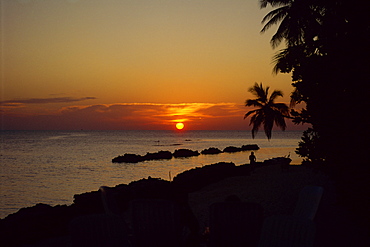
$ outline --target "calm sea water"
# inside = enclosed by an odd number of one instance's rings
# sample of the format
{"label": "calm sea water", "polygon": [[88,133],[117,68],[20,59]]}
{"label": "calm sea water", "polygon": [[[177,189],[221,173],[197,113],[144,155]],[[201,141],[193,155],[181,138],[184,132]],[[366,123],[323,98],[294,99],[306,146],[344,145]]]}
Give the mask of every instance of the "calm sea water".
{"label": "calm sea water", "polygon": [[235,154],[202,155],[195,157],[156,161],[147,161],[135,164],[117,163],[112,163],[111,159],[125,153],[146,154],[146,152],[156,152],[162,150],[173,151],[180,148],[185,148],[199,151],[211,147],[222,149],[228,146],[240,146],[248,144],[259,144],[260,150],[256,151],[257,161],[290,154],[293,164],[298,164],[302,161],[294,152],[302,133],[298,131],[274,132],[272,140],[268,141],[261,131],[255,140],[251,138],[250,132],[244,131],[186,131],[182,132],[168,131],[1,131],[0,162],[0,219],[25,207],[32,206],[38,203],[44,203],[52,205],[63,204],[71,204],[73,200],[73,195],[96,190],[102,185],[111,186],[145,178],[149,176],[166,179],[191,168],[222,162],[233,162],[237,165],[248,163],[249,151],[234,153]]}

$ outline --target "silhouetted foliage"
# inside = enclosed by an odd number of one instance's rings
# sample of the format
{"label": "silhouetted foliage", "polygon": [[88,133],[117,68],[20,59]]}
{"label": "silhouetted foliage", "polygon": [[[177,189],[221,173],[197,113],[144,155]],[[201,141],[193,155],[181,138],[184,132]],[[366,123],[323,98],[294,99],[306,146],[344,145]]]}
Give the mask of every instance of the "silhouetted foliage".
{"label": "silhouetted foliage", "polygon": [[249,92],[250,92],[258,98],[254,99],[247,99],[245,106],[251,106],[258,107],[258,109],[250,111],[246,113],[244,119],[251,115],[250,125],[253,125],[252,132],[253,139],[262,124],[266,135],[268,139],[271,139],[271,135],[272,129],[274,124],[284,130],[286,129],[285,117],[289,115],[289,109],[287,105],[283,103],[276,103],[274,102],[276,98],[283,95],[282,91],[278,90],[274,90],[269,97],[269,87],[264,88],[262,84],[255,83],[253,87],[249,88]]}
{"label": "silhouetted foliage", "polygon": [[[313,128],[306,131],[296,152],[312,163],[319,163],[334,175],[343,197],[349,202],[358,200],[357,205],[363,205],[364,201],[356,195],[364,195],[369,194],[370,183],[364,181],[363,173],[369,172],[368,156],[370,131],[369,132],[370,120],[368,116],[370,107],[366,87],[369,82],[368,72],[370,67],[370,20],[368,16],[370,9],[370,4],[361,4],[347,0],[260,0],[261,8],[269,6],[277,7],[265,16],[263,20],[265,24],[261,32],[264,32],[275,24],[279,25],[271,40],[272,47],[276,47],[285,40],[285,48],[277,52],[273,59],[275,64],[274,71],[282,73],[292,73],[292,78],[294,90],[291,96],[293,104],[303,102],[307,106],[300,111],[291,111],[295,123],[309,122]],[[360,218],[366,218],[370,223],[370,214],[363,211],[364,215]]]}
{"label": "silhouetted foliage", "polygon": [[296,153],[303,157],[305,157],[303,161],[304,164],[310,163],[319,164],[325,161],[324,154],[319,151],[321,150],[316,147],[317,143],[318,145],[317,139],[319,138],[318,133],[311,128],[309,128],[309,129],[303,132],[302,141],[300,141],[298,145],[299,145],[296,151]]}

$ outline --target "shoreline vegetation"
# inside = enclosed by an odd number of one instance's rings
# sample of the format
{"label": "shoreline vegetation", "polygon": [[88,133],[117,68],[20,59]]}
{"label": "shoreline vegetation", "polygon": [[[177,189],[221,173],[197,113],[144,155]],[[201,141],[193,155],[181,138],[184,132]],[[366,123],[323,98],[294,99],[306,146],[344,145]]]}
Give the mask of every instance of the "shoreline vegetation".
{"label": "shoreline vegetation", "polygon": [[[170,181],[150,177],[126,184],[120,184],[114,187],[107,187],[113,194],[122,214],[127,216],[129,201],[138,198],[157,198],[175,200],[185,204],[191,209],[198,225],[199,236],[208,225],[209,207],[214,202],[224,201],[228,196],[236,196],[242,200],[259,203],[264,209],[264,217],[281,214],[291,214],[298,198],[299,191],[306,185],[316,185],[324,187],[324,195],[315,219],[316,229],[316,246],[368,246],[369,242],[365,230],[357,224],[352,215],[339,204],[337,197],[334,183],[328,176],[307,166],[289,165],[290,158],[279,157],[267,160],[252,165],[248,164],[237,166],[233,163],[222,162],[191,169],[177,175]],[[73,204],[52,206],[44,204],[38,204],[32,207],[24,208],[0,220],[0,230],[3,236],[0,241],[1,246],[22,246],[37,247],[46,246],[69,246],[70,242],[68,230],[68,225],[74,218],[84,215],[104,213],[104,208],[101,198],[101,190],[75,195]],[[289,164],[286,170],[281,164]]]}

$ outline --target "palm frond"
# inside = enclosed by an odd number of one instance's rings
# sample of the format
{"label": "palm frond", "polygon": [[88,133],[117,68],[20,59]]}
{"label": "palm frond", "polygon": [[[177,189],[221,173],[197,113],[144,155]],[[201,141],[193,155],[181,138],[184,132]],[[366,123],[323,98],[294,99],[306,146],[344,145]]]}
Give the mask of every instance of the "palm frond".
{"label": "palm frond", "polygon": [[273,104],[275,99],[280,96],[283,97],[283,92],[280,90],[274,90],[270,96],[268,103],[269,104]]}
{"label": "palm frond", "polygon": [[[270,87],[267,86],[264,91],[264,102],[267,103],[268,94]],[[261,82],[261,87],[263,90],[262,84]]]}
{"label": "palm frond", "polygon": [[251,119],[250,124],[251,126],[253,123],[252,133],[252,138],[254,138],[257,133],[259,129],[259,128],[264,121],[264,117],[263,114],[258,114],[254,115]]}
{"label": "palm frond", "polygon": [[267,100],[267,94],[269,87],[266,87],[266,89],[264,89],[262,83],[260,83],[260,85],[257,83],[255,83],[253,87],[249,88],[249,92],[250,92],[258,98],[255,100],[261,101],[259,102],[265,103]]}
{"label": "palm frond", "polygon": [[258,97],[257,100],[263,103],[266,103],[267,101],[267,97],[269,89],[269,87],[263,88],[263,84],[261,82],[260,84],[256,83],[255,84],[251,89],[250,87],[250,89],[253,94]]}
{"label": "palm frond", "polygon": [[272,135],[271,136],[274,121],[272,120],[274,119],[265,119],[264,124],[264,131],[268,139],[269,140],[270,140]]}
{"label": "palm frond", "polygon": [[260,32],[263,33],[265,32],[274,25],[276,25],[277,24],[287,16],[287,7],[281,7],[270,12],[262,19],[262,23],[265,23],[267,20],[267,22],[264,26]]}
{"label": "palm frond", "polygon": [[282,114],[289,114],[289,107],[284,103],[274,103],[271,107],[273,110]]}
{"label": "palm frond", "polygon": [[260,6],[261,10],[262,8],[266,8],[269,2],[266,0],[260,0]]}
{"label": "palm frond", "polygon": [[258,108],[257,110],[253,110],[246,113],[244,117],[244,119],[248,117],[250,115],[258,111]]}
{"label": "palm frond", "polygon": [[298,89],[296,87],[293,92],[291,94],[290,106],[291,108],[296,107],[294,106],[298,103],[300,103],[301,95]]}
{"label": "palm frond", "polygon": [[303,46],[299,45],[295,45],[297,46],[291,46],[287,48],[281,50],[274,55],[272,61],[275,65],[272,71],[276,74],[279,72],[286,73],[291,71],[293,67],[299,64],[299,58],[306,54],[305,53]]}
{"label": "palm frond", "polygon": [[293,46],[295,46],[303,44],[305,40],[305,24],[301,23],[300,19],[295,19],[293,24],[291,20],[288,27],[286,30],[286,35],[285,40],[286,38],[287,43],[290,47]]}
{"label": "palm frond", "polygon": [[262,106],[261,102],[257,99],[248,99],[247,101],[246,99],[245,106],[249,106],[260,107]]}
{"label": "palm frond", "polygon": [[284,117],[281,115],[276,115],[274,119],[275,125],[284,131],[286,128],[286,123]]}
{"label": "palm frond", "polygon": [[288,55],[289,57],[290,51],[291,48],[284,48],[286,49],[282,49],[277,52],[273,57],[273,62],[277,63],[278,61],[287,57]]}
{"label": "palm frond", "polygon": [[271,41],[270,42],[272,47],[275,48],[279,45],[284,38],[287,38],[289,27],[290,29],[290,20],[291,22],[289,15],[287,15],[282,21],[279,26],[276,32],[271,39]]}
{"label": "palm frond", "polygon": [[282,49],[284,50],[281,50],[273,56],[272,63],[275,64],[273,69],[273,73],[276,74],[277,74],[280,72],[286,72],[291,71],[292,67],[288,61],[288,53],[287,49]]}
{"label": "palm frond", "polygon": [[263,18],[261,22],[262,24],[275,18],[276,21],[279,21],[279,19],[276,19],[277,18],[279,18],[280,14],[281,16],[283,10],[285,9],[283,8],[278,8],[276,9],[271,11],[266,14]]}
{"label": "palm frond", "polygon": [[277,6],[281,6],[291,4],[292,0],[260,0],[260,8],[265,8],[269,4],[273,7]]}

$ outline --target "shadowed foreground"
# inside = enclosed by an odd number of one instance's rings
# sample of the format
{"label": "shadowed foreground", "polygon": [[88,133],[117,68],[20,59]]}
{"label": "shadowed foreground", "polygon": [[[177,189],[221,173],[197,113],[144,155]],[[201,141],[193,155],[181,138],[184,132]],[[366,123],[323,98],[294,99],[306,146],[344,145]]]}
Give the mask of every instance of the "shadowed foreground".
{"label": "shadowed foreground", "polygon": [[[236,166],[232,163],[219,163],[212,165],[190,170],[175,177],[173,182],[150,178],[133,182],[128,185],[119,185],[112,189],[116,194],[117,204],[122,213],[127,216],[127,211],[130,200],[138,198],[158,198],[174,200],[188,206],[192,211],[199,226],[195,226],[201,239],[202,234],[209,225],[209,208],[212,203],[224,201],[228,196],[235,195],[243,201],[259,203],[263,208],[264,217],[275,215],[289,215],[293,213],[301,189],[307,185],[318,185],[325,189],[314,221],[316,228],[315,246],[370,246],[368,234],[369,229],[357,222],[358,217],[351,214],[337,202],[335,187],[332,181],[326,176],[321,173],[315,173],[309,168],[301,166],[290,166],[288,170],[283,170],[277,165],[265,165],[258,163],[254,167],[249,165],[241,166]],[[70,238],[67,227],[70,221],[79,216],[104,212],[99,191],[76,195],[74,202],[71,206],[59,206],[51,207],[47,205],[38,205],[32,208],[24,209],[0,221],[0,229],[2,233],[1,246],[70,246]]]}
{"label": "shadowed foreground", "polygon": [[370,246],[369,229],[359,223],[358,217],[352,214],[338,203],[334,184],[328,177],[321,173],[315,173],[309,168],[301,166],[290,166],[288,171],[282,172],[279,166],[266,166],[257,169],[249,176],[240,176],[227,178],[215,183],[209,185],[189,195],[189,203],[199,221],[201,228],[208,225],[208,218],[209,210],[208,206],[212,203],[224,200],[227,195],[237,195],[241,200],[260,203],[264,209],[265,217],[276,215],[289,215],[293,213],[298,197],[300,190],[307,185],[318,185],[324,187],[324,192],[314,222],[316,226],[316,233],[315,246],[319,247],[330,246]]}

